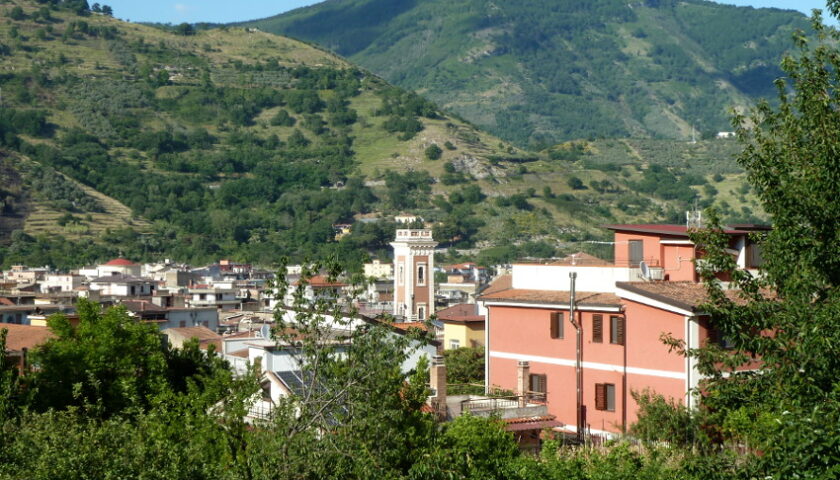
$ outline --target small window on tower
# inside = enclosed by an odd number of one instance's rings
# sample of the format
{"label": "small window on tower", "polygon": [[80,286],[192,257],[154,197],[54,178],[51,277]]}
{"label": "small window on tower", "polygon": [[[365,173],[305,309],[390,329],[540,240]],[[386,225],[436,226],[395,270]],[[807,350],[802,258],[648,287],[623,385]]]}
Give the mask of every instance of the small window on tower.
{"label": "small window on tower", "polygon": [[417,274],[418,284],[418,285],[422,286],[426,284],[426,269],[425,265],[422,264],[418,266]]}
{"label": "small window on tower", "polygon": [[404,284],[404,268],[403,264],[400,264],[398,268],[398,281],[400,285]]}

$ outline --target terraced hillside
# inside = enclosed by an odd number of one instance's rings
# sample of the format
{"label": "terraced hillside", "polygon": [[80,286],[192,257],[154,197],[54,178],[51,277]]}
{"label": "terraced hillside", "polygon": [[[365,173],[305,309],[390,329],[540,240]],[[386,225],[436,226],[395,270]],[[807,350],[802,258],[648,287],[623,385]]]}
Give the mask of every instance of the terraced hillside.
{"label": "terraced hillside", "polygon": [[[196,32],[188,27],[168,30],[127,23],[82,9],[78,3],[45,4],[18,0],[0,5],[0,54],[0,79],[4,108],[0,113],[0,148],[10,159],[5,168],[18,178],[15,194],[26,208],[3,208],[4,237],[0,239],[0,263],[75,265],[118,253],[140,259],[166,257],[197,263],[225,257],[270,265],[286,254],[296,259],[332,255],[356,265],[370,255],[386,257],[395,226],[389,218],[402,211],[417,212],[435,227],[435,237],[445,247],[492,250],[495,259],[580,248],[581,242],[598,236],[600,222],[677,219],[697,195],[700,183],[677,164],[657,167],[660,157],[612,149],[602,142],[563,145],[538,153],[526,152],[475,128],[419,96],[396,87],[330,53],[290,39],[239,27]],[[686,186],[679,196],[654,189],[636,191],[643,182]],[[353,224],[352,234],[336,239],[336,225]],[[736,169],[723,172],[727,181],[738,182]],[[624,166],[600,168],[601,159]],[[732,214],[745,214],[734,204]]]}

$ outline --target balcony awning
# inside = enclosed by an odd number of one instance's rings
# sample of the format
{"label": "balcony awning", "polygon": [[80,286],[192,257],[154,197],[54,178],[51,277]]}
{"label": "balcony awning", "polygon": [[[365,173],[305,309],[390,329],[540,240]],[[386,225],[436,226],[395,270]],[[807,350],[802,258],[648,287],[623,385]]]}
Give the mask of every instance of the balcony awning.
{"label": "balcony awning", "polygon": [[553,415],[548,415],[550,416],[513,418],[504,420],[506,424],[505,429],[507,431],[539,430],[547,428],[553,428],[565,425],[561,422],[557,421]]}

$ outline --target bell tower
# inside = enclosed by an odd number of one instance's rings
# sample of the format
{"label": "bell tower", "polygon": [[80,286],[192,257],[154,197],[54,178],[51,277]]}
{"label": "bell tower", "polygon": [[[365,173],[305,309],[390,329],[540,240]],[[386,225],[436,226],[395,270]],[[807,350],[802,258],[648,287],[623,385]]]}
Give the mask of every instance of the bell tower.
{"label": "bell tower", "polygon": [[402,317],[409,321],[426,320],[434,311],[434,250],[437,244],[432,237],[432,231],[428,229],[397,229],[395,241],[391,243],[394,250],[394,309],[393,313],[395,317]]}

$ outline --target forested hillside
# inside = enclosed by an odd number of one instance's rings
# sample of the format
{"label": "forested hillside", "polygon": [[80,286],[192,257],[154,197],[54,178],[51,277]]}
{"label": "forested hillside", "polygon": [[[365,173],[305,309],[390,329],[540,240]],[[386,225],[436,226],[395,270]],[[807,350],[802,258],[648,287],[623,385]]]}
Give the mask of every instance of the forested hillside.
{"label": "forested hillside", "polygon": [[698,133],[730,130],[730,108],[746,106],[760,96],[774,97],[772,81],[780,75],[779,62],[795,29],[808,29],[807,20],[800,12],[728,6],[701,0],[652,0],[627,2],[623,0],[512,0],[498,3],[482,0],[332,0],[259,21],[249,22],[249,26],[314,42],[339,53],[402,87],[413,89],[502,138],[521,145],[542,146],[564,140],[593,137],[646,137],[690,140],[693,127]]}
{"label": "forested hillside", "polygon": [[[433,178],[425,172],[404,173],[436,158],[430,170],[442,172],[444,160],[468,161],[478,168],[491,156],[499,163],[524,156],[521,152],[440,113],[435,105],[413,94],[397,89],[325,52],[288,39],[242,29],[196,33],[190,28],[167,31],[120,22],[104,14],[88,11],[84,2],[16,2],[0,5],[4,21],[0,27],[0,85],[4,109],[0,113],[3,182],[1,238],[8,247],[0,252],[9,261],[48,262],[56,266],[88,260],[87,256],[64,255],[71,250],[102,257],[120,251],[130,256],[162,255],[198,261],[230,255],[257,261],[275,260],[281,255],[318,255],[334,239],[333,223],[353,223],[354,215],[412,207],[411,191],[428,187]],[[375,169],[381,183],[409,182],[397,201],[380,200],[362,174]],[[355,253],[358,247],[383,248],[384,235],[375,224],[368,235],[346,249]],[[435,144],[437,155],[425,152]]]}
{"label": "forested hillside", "polygon": [[[397,88],[329,53],[283,37],[239,27],[195,32],[189,25],[162,29],[121,22],[72,2],[17,2],[0,5],[0,53],[0,85],[3,95],[0,128],[1,175],[0,264],[75,266],[119,254],[139,259],[170,258],[198,263],[225,257],[270,265],[286,254],[297,260],[335,254],[353,266],[373,255],[387,259],[394,228],[393,215],[408,210],[434,224],[436,238],[443,246],[486,251],[480,259],[488,263],[523,256],[549,256],[588,245],[582,242],[603,235],[598,224],[626,221],[681,221],[684,210],[698,200],[702,206],[719,200],[731,218],[750,219],[757,214],[733,162],[731,142],[710,140],[693,144],[657,140],[572,142],[534,153],[520,150],[453,117],[420,96]],[[337,238],[337,225],[352,224],[351,234]]]}

